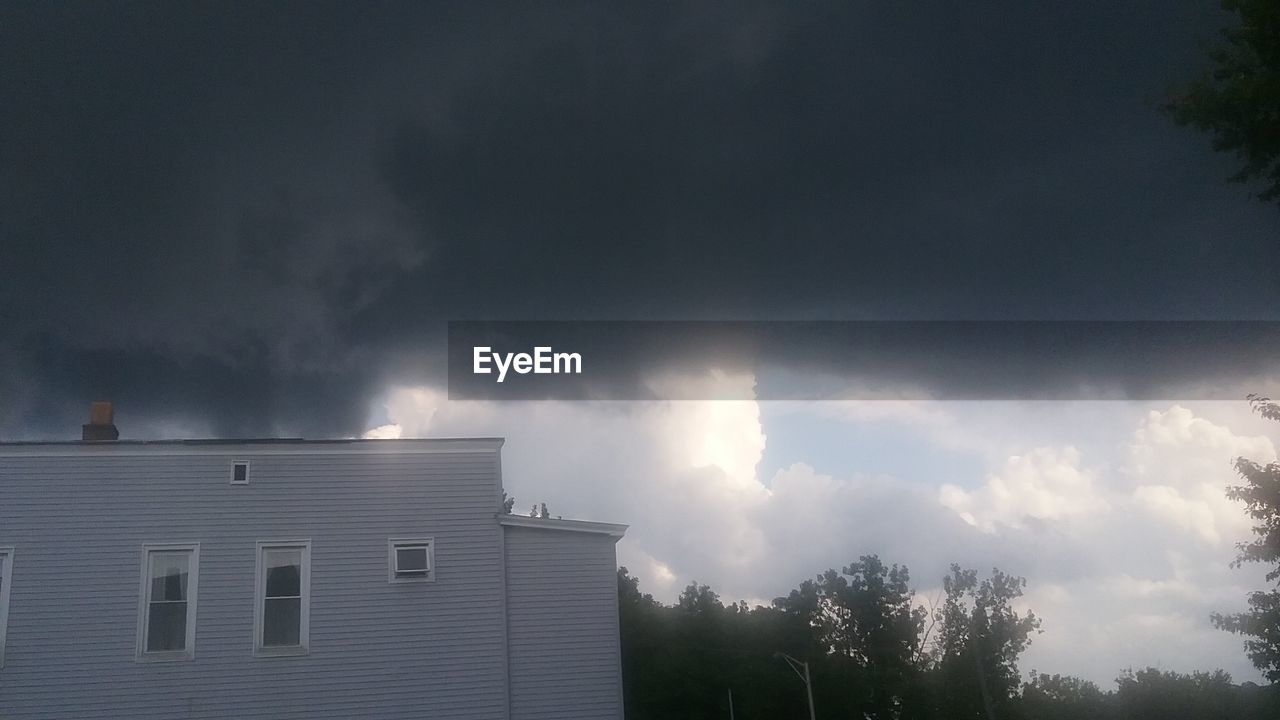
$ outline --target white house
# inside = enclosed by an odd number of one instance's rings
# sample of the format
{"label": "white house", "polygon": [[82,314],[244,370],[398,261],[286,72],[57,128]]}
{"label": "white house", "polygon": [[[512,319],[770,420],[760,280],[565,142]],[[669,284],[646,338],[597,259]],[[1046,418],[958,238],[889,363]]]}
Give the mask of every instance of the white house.
{"label": "white house", "polygon": [[98,407],[80,442],[0,443],[0,717],[10,720],[61,718],[370,718],[601,719],[622,717],[615,548],[625,525],[518,517],[501,512],[501,439],[303,441],[299,440],[118,441],[108,408]]}

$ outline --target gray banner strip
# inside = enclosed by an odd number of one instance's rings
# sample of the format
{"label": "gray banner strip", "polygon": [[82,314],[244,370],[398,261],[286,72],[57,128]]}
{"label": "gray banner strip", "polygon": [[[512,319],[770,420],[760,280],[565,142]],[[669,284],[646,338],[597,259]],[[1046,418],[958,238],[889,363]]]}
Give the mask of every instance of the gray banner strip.
{"label": "gray banner strip", "polygon": [[[450,399],[527,400],[664,400],[743,399],[782,400],[867,399],[1013,400],[1164,399],[1239,399],[1249,392],[1270,393],[1280,378],[1280,321],[970,321],[760,322],[455,321],[448,325],[448,387]],[[718,374],[754,376],[755,386],[706,382]],[[676,376],[688,382],[664,382]]]}

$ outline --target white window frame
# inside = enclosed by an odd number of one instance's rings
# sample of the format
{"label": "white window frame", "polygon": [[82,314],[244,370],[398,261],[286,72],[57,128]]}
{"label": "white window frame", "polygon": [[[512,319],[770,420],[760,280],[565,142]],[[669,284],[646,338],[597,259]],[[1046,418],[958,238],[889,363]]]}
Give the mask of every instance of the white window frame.
{"label": "white window frame", "polygon": [[7,632],[10,590],[14,573],[14,564],[15,548],[11,546],[0,546],[0,560],[3,564],[0,577],[0,668],[4,668],[5,647]]}
{"label": "white window frame", "polygon": [[[261,541],[256,542],[256,566],[254,600],[254,648],[253,653],[255,657],[279,657],[302,656],[309,654],[309,619],[311,564],[311,539],[299,539],[295,540]],[[265,551],[280,549],[301,549],[299,645],[293,646],[267,646],[263,645],[266,581]]]}
{"label": "white window frame", "polygon": [[[389,538],[388,543],[388,582],[393,583],[407,583],[434,582],[436,568],[434,554],[435,542],[432,536],[408,538]],[[413,547],[425,547],[427,552],[427,573],[402,576],[398,576],[396,548],[411,548]]]}
{"label": "white window frame", "polygon": [[[251,464],[249,460],[233,460],[230,468],[229,481],[231,485],[250,485],[250,480]],[[245,465],[245,477],[244,481],[238,481],[234,478],[237,465]]]}
{"label": "white window frame", "polygon": [[[142,544],[136,652],[136,660],[140,662],[169,662],[194,660],[195,651],[199,564],[199,542],[182,543],[146,543]],[[152,552],[189,552],[187,595],[187,617],[184,649],[177,651],[146,651],[146,645],[151,591],[150,560]]]}

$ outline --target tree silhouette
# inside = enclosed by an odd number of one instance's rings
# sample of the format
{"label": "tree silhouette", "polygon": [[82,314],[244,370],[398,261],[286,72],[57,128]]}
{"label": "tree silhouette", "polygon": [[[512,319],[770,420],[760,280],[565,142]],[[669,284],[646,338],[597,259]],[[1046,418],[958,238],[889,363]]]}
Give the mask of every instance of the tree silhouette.
{"label": "tree silhouette", "polygon": [[871,554],[837,572],[833,569],[804,582],[768,607],[725,602],[710,586],[695,582],[686,586],[674,605],[666,605],[641,591],[639,579],[622,567],[617,574],[625,713],[628,720],[720,720],[729,716],[728,691],[732,691],[735,720],[800,720],[809,716],[804,687],[774,656],[780,651],[809,662],[819,720],[1157,720],[1274,720],[1280,717],[1280,686],[1235,685],[1223,671],[1182,674],[1149,668],[1123,671],[1111,692],[1078,678],[1033,673],[1020,683],[1016,663],[1040,624],[1035,615],[1014,613],[1011,605],[1023,592],[1025,581],[995,569],[987,579],[953,565],[943,584],[947,600],[937,608],[937,636],[929,653],[918,651],[925,638],[922,609],[913,606],[906,568],[884,564]]}
{"label": "tree silhouette", "polygon": [[1094,720],[1109,720],[1118,716],[1108,701],[1108,697],[1096,683],[1069,676],[1038,674],[1034,670],[1022,690],[1021,706],[1023,716],[1040,720],[1077,720],[1085,717]]}
{"label": "tree silhouette", "polygon": [[907,567],[887,566],[875,555],[866,555],[837,572],[830,569],[813,581],[807,581],[777,604],[794,615],[804,617],[817,638],[817,644],[829,658],[828,667],[837,673],[839,685],[847,691],[844,701],[867,718],[894,717],[905,702],[916,667],[915,662],[925,617],[923,608],[914,607]]}
{"label": "tree silhouette", "polygon": [[[1235,462],[1236,471],[1245,479],[1246,485],[1228,487],[1227,496],[1245,503],[1248,514],[1255,522],[1253,529],[1256,539],[1251,542],[1237,544],[1239,554],[1233,565],[1237,567],[1244,563],[1266,563],[1275,566],[1266,574],[1266,581],[1279,583],[1268,591],[1254,591],[1248,597],[1249,611],[1231,615],[1214,614],[1212,620],[1219,628],[1245,636],[1246,653],[1255,666],[1272,682],[1280,681],[1280,571],[1280,464],[1272,462],[1264,466],[1240,456]],[[1249,401],[1254,411],[1271,420],[1280,420],[1280,406],[1268,398],[1250,394]]]}
{"label": "tree silhouette", "polygon": [[1224,43],[1211,51],[1212,68],[1172,96],[1163,106],[1177,123],[1212,133],[1214,150],[1233,152],[1243,161],[1243,166],[1231,179],[1237,181],[1262,180],[1265,184],[1258,198],[1267,201],[1280,201],[1280,4],[1273,0],[1223,0],[1222,7],[1236,16],[1238,25],[1222,30]]}

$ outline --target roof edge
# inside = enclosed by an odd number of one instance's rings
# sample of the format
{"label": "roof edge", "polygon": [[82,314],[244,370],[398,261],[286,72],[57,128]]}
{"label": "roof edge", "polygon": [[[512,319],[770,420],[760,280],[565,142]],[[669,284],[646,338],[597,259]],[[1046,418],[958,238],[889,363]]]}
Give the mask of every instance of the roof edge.
{"label": "roof edge", "polygon": [[141,455],[240,455],[373,454],[422,454],[464,452],[498,452],[504,444],[504,438],[488,437],[480,438],[362,439],[307,440],[296,438],[165,440],[105,441],[100,442],[70,441],[38,441],[0,442],[0,456],[58,456],[91,454],[118,456]]}
{"label": "roof edge", "polygon": [[507,527],[520,527],[538,529],[601,534],[617,538],[622,538],[630,525],[591,521],[542,518],[513,515],[500,514],[497,518],[500,525]]}

